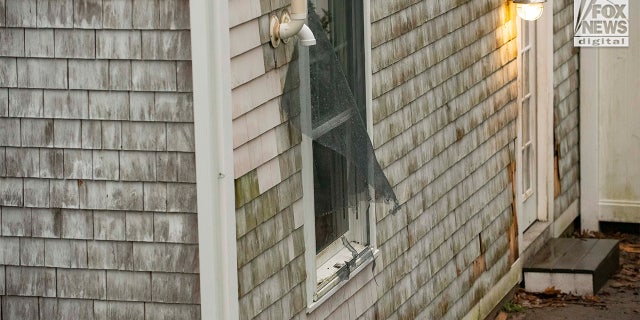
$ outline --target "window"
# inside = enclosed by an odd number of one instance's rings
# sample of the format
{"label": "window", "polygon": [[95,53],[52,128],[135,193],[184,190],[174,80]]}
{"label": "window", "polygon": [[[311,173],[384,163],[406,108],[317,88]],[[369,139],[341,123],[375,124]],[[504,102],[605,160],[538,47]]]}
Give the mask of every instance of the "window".
{"label": "window", "polygon": [[[362,219],[362,208],[358,208],[358,203],[363,203],[363,198],[358,199],[360,194],[359,190],[366,192],[366,186],[358,186],[358,180],[351,177],[358,174],[356,167],[341,154],[314,141],[313,146],[314,195],[316,251],[317,255],[325,251],[331,252],[331,245],[344,236],[349,240],[366,246],[368,240],[360,234],[353,234],[353,228],[358,226],[349,224]],[[350,116],[359,116],[366,119],[363,58],[364,54],[362,36],[362,1],[324,0],[317,3],[316,12],[320,18],[324,32],[331,44],[335,55],[340,63],[339,67],[347,81],[350,90],[355,100],[357,115],[349,114],[345,116],[339,109],[334,112],[326,112],[328,106],[313,109],[324,112],[313,112],[312,123],[322,123],[323,130],[331,130],[345,122]],[[342,76],[331,74],[332,78]],[[316,101],[321,106],[323,101]],[[346,148],[349,153],[351,148]]]}
{"label": "window", "polygon": [[364,4],[362,0],[316,0],[310,2],[309,26],[317,38],[317,45],[310,48],[307,63],[301,58],[301,67],[309,66],[309,103],[312,107],[310,112],[301,111],[301,124],[306,121],[311,133],[309,137],[303,137],[302,147],[303,161],[303,181],[305,209],[305,235],[308,282],[307,289],[310,305],[328,295],[373,257],[372,238],[373,231],[370,211],[371,187],[362,177],[369,175],[365,166],[357,164],[359,136],[366,136],[366,93],[364,25]]}

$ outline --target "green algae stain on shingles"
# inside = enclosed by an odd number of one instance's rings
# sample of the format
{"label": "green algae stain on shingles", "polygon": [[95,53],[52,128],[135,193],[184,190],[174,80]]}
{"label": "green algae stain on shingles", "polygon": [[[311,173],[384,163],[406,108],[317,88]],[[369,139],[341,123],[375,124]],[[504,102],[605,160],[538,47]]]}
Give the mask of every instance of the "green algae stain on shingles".
{"label": "green algae stain on shingles", "polygon": [[243,176],[234,180],[235,186],[235,197],[236,209],[241,207],[250,201],[256,198],[259,194],[259,188],[257,170],[254,169]]}

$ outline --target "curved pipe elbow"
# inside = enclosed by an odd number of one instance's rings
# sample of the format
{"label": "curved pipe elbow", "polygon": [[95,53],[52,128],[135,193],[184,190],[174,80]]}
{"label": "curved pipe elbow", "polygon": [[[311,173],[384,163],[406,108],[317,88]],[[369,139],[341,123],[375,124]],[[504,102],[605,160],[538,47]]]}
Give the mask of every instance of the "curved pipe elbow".
{"label": "curved pipe elbow", "polygon": [[287,39],[297,34],[303,46],[310,46],[316,44],[316,40],[312,32],[309,27],[304,24],[304,19],[296,19],[286,23],[280,24],[279,31],[279,35],[280,39]]}
{"label": "curved pipe elbow", "polygon": [[309,27],[305,24],[303,24],[302,27],[298,33],[298,36],[302,45],[305,46],[311,46],[316,44],[316,40],[315,37]]}

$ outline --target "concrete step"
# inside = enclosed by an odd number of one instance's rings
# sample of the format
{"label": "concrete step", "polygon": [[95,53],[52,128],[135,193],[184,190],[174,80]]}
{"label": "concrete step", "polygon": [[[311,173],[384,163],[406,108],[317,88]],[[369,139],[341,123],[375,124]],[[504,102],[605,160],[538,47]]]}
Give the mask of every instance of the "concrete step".
{"label": "concrete step", "polygon": [[589,239],[557,238],[551,240],[535,255],[523,267],[525,290],[532,292],[543,292],[546,288],[553,287],[564,292],[579,295],[594,295],[604,285],[607,280],[619,267],[619,254],[618,241],[609,239]]}

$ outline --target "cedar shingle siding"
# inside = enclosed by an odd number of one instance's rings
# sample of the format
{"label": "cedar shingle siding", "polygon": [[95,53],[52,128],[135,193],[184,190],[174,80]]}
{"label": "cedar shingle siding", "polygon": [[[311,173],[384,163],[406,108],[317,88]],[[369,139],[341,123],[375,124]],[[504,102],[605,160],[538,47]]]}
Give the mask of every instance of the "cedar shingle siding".
{"label": "cedar shingle siding", "polygon": [[195,171],[188,1],[177,0],[147,1],[117,0],[0,0],[0,193],[1,226],[0,247],[0,299],[3,319],[160,319],[199,319],[199,291]]}
{"label": "cedar shingle siding", "polygon": [[[375,266],[370,264],[310,314],[306,313],[304,214],[302,202],[301,137],[280,109],[282,90],[296,40],[272,49],[269,43],[269,17],[287,7],[290,0],[229,0],[230,70],[232,104],[239,310],[241,319],[394,319],[460,319],[510,271],[509,228],[513,226],[513,186],[510,171],[514,167],[517,112],[517,50],[515,17],[507,0],[420,1],[416,0],[370,0],[373,128],[372,138],[376,154],[403,207],[394,216],[381,206],[376,211],[378,250]],[[0,0],[0,307],[3,319],[199,319],[200,301],[198,256],[189,1],[183,0]],[[572,44],[572,0],[554,0],[554,133],[562,193],[554,200],[556,217],[578,199],[578,55]]]}
{"label": "cedar shingle siding", "polygon": [[[378,243],[382,254],[376,269],[376,301],[364,314],[364,318],[461,318],[508,270],[508,235],[506,231],[511,223],[511,186],[508,167],[512,160],[517,110],[515,18],[508,15],[507,2],[498,0],[445,2],[423,1],[390,1],[372,1],[372,41],[374,145],[379,159],[403,204],[403,210],[394,216],[383,210],[377,210]],[[474,264],[484,261],[480,272],[475,272]]]}
{"label": "cedar shingle siding", "polygon": [[[377,210],[377,239],[381,253],[373,270],[369,268],[359,274],[311,314],[305,315],[304,257],[302,216],[299,137],[292,133],[285,122],[277,118],[260,123],[267,111],[275,109],[291,51],[290,45],[273,49],[268,44],[268,18],[270,13],[277,13],[284,4],[271,1],[230,1],[230,11],[243,9],[241,14],[231,16],[232,68],[238,252],[240,307],[241,318],[268,317],[287,319],[296,317],[331,318],[460,318],[509,270],[507,229],[511,223],[512,189],[507,169],[513,158],[517,109],[515,22],[509,15],[505,0],[452,2],[371,0],[374,143],[376,153],[404,208],[397,214],[391,215],[384,209]],[[255,154],[251,151],[270,143],[278,147],[271,153]],[[474,260],[483,259],[486,266],[482,273],[474,273]],[[264,67],[259,74],[243,71],[250,59],[254,69]],[[250,44],[239,39],[251,39]]]}

